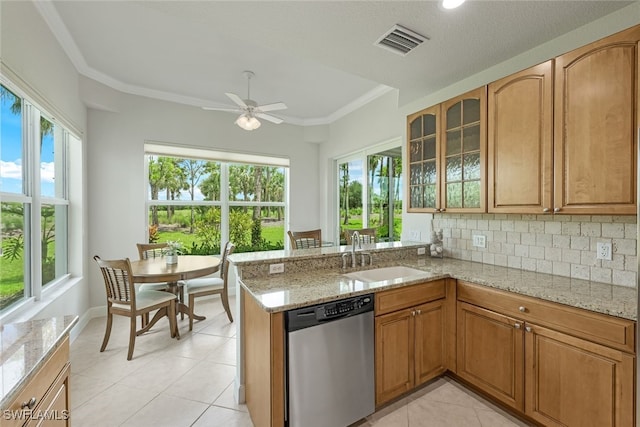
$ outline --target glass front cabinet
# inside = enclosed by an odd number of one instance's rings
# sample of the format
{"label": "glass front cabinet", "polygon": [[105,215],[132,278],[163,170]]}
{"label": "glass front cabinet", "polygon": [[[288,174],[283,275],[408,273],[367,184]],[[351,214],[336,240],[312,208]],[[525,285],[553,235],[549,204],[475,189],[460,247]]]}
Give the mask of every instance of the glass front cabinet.
{"label": "glass front cabinet", "polygon": [[486,212],[486,169],[485,165],[486,151],[486,86],[408,116],[407,121],[409,164],[409,212]]}

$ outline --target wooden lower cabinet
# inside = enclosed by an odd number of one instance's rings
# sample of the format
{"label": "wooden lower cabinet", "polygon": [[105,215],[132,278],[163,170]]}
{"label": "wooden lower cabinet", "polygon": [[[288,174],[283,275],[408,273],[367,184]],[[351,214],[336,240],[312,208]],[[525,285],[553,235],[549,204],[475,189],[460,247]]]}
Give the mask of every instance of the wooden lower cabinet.
{"label": "wooden lower cabinet", "polygon": [[533,324],[527,324],[525,328],[525,414],[546,426],[578,426],[583,427],[634,426],[634,373],[635,357],[629,354]]}
{"label": "wooden lower cabinet", "polygon": [[630,427],[634,425],[634,376],[635,356],[626,352],[516,318],[458,300],[457,321],[457,375],[492,397],[545,426],[608,427]]}
{"label": "wooden lower cabinet", "polygon": [[[27,426],[32,427],[40,426],[55,427],[67,427],[71,424],[69,379],[70,375],[69,350],[69,338],[65,337],[55,351],[50,355],[28,383],[18,393],[16,398],[9,406],[5,415],[21,413],[21,416],[15,416],[3,419],[1,425],[7,427]],[[31,401],[31,410],[26,406]]]}
{"label": "wooden lower cabinet", "polygon": [[376,317],[375,323],[376,339],[376,405],[380,405],[411,390],[415,387],[439,375],[445,371],[444,309],[444,299],[423,304]]}
{"label": "wooden lower cabinet", "polygon": [[458,331],[457,364],[457,375],[478,387],[496,399],[520,411],[524,410],[524,391],[523,386],[524,370],[523,357],[524,353],[523,340],[523,322],[464,302],[459,302],[457,314]]}

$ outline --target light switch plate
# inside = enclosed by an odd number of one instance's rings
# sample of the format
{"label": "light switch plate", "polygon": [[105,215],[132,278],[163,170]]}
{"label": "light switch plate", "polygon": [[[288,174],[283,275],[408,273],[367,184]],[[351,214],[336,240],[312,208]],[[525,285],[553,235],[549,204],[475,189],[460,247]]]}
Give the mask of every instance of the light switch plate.
{"label": "light switch plate", "polygon": [[417,249],[417,254],[420,255],[424,255],[426,253],[426,249],[425,247],[421,247]]}
{"label": "light switch plate", "polygon": [[485,248],[486,248],[486,236],[482,235],[472,235],[473,239],[472,243],[474,247]]}

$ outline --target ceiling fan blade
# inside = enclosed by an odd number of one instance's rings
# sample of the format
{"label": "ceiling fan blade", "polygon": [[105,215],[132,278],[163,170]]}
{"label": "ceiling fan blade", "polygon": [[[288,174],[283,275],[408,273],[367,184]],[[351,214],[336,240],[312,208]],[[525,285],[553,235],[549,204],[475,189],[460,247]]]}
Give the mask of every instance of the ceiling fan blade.
{"label": "ceiling fan blade", "polygon": [[275,103],[258,106],[257,108],[261,111],[263,112],[272,111],[283,110],[289,108],[282,102],[279,102]]}
{"label": "ceiling fan blade", "polygon": [[238,112],[243,111],[239,108],[223,108],[213,107],[209,107],[203,106],[205,107],[201,107],[205,110],[217,111],[230,112]]}
{"label": "ceiling fan blade", "polygon": [[283,119],[281,119],[272,115],[261,113],[256,113],[255,116],[262,119],[269,121],[276,124],[279,124],[283,122]]}
{"label": "ceiling fan blade", "polygon": [[248,106],[247,105],[244,100],[241,99],[238,95],[231,93],[225,93],[232,101],[238,105],[243,108],[245,108]]}

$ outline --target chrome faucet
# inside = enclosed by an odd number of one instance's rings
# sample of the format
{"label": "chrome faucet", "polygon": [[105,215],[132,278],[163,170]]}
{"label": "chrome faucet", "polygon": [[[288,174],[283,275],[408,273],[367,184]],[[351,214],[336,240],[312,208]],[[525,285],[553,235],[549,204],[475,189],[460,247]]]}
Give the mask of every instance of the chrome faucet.
{"label": "chrome faucet", "polygon": [[[362,249],[359,231],[355,230],[352,235],[352,245],[351,252],[349,253],[346,252],[342,254],[342,269],[346,269],[347,259],[350,255],[351,259],[351,267],[353,268],[357,266],[356,255],[356,249],[360,249]],[[361,267],[366,265],[365,260],[367,256],[369,260],[369,265],[372,265],[372,260],[371,253],[367,252],[361,252]],[[357,243],[357,248],[356,247],[356,241]]]}

